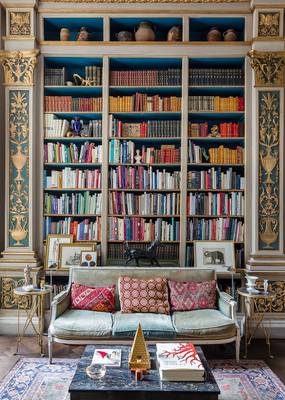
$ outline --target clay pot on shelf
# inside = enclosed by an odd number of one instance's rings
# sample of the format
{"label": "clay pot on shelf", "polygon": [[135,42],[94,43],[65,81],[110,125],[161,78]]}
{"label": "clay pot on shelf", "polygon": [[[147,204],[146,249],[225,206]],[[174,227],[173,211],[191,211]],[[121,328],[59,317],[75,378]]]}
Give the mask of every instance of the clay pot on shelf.
{"label": "clay pot on shelf", "polygon": [[60,33],[60,41],[69,41],[70,39],[70,30],[67,28],[61,28]]}
{"label": "clay pot on shelf", "polygon": [[209,31],[207,35],[207,40],[210,41],[221,41],[222,39],[222,35],[220,31],[217,27],[212,27]]}
{"label": "clay pot on shelf", "polygon": [[181,25],[177,25],[170,28],[167,35],[167,41],[181,41],[182,39],[182,27]]}
{"label": "clay pot on shelf", "polygon": [[80,30],[77,35],[76,40],[79,41],[89,41],[91,37],[91,35],[88,31],[86,27],[81,27]]}
{"label": "clay pot on shelf", "polygon": [[133,33],[128,31],[120,31],[120,32],[115,34],[116,39],[119,41],[132,41],[134,40],[133,35]]}
{"label": "clay pot on shelf", "polygon": [[135,40],[138,41],[155,41],[155,29],[152,23],[148,21],[143,21],[141,22],[140,22],[138,27],[136,28],[135,29]]}
{"label": "clay pot on shelf", "polygon": [[238,37],[237,32],[232,28],[231,28],[227,30],[223,33],[224,41],[236,41]]}

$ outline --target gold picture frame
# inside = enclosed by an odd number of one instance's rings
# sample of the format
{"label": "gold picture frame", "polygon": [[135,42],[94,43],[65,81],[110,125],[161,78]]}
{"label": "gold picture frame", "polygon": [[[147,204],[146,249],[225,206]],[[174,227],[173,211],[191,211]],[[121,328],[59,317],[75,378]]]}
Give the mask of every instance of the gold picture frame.
{"label": "gold picture frame", "polygon": [[234,270],[236,266],[235,259],[235,250],[234,241],[230,240],[201,240],[197,241],[194,241],[194,267],[202,269],[213,269],[217,272],[227,272],[229,267]]}
{"label": "gold picture frame", "polygon": [[[60,244],[59,247],[59,254],[58,269],[61,270],[69,270],[69,268],[74,266],[76,267],[80,267],[81,256],[81,252],[84,251],[96,251],[96,245],[93,243],[85,243],[75,242],[77,243],[64,244]],[[68,254],[67,250],[70,249],[69,253]],[[77,253],[76,249],[78,249]]]}
{"label": "gold picture frame", "polygon": [[[54,267],[56,269],[58,268],[59,252],[59,244],[65,244],[63,243],[69,244],[73,243],[73,235],[67,234],[48,234],[47,236],[45,250],[45,269],[49,269]],[[50,258],[50,252],[52,245],[53,247],[53,251],[57,253],[54,257]]]}

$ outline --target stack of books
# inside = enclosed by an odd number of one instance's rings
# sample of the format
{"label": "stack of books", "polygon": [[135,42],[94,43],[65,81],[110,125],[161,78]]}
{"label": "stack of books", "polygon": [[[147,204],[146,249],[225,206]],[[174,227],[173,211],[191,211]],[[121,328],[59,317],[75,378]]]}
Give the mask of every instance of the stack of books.
{"label": "stack of books", "polygon": [[92,86],[98,86],[102,85],[102,67],[100,66],[85,66],[85,78],[90,81],[92,81]]}
{"label": "stack of books", "polygon": [[66,77],[66,68],[64,67],[60,68],[45,68],[44,79],[44,85],[47,86],[63,86],[65,85]]}
{"label": "stack of books", "polygon": [[186,381],[203,382],[205,378],[205,370],[200,358],[193,344],[191,343],[159,343],[156,345],[157,349],[157,358],[160,377],[162,381],[176,381],[181,382]]}

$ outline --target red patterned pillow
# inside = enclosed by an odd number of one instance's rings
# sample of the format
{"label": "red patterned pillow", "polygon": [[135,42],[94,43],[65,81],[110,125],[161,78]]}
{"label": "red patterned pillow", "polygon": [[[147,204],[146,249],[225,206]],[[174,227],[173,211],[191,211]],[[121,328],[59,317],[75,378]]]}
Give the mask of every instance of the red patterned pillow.
{"label": "red patterned pillow", "polygon": [[115,312],[115,285],[110,286],[106,287],[96,288],[88,286],[72,283],[71,292],[71,308],[75,309],[96,311],[105,312]]}
{"label": "red patterned pillow", "polygon": [[119,278],[119,291],[120,295],[121,311],[125,313],[139,312],[144,313],[151,313],[170,314],[170,307],[168,297],[167,279],[161,277],[145,280],[124,276]]}
{"label": "red patterned pillow", "polygon": [[201,309],[216,309],[216,280],[201,282],[185,282],[173,281],[169,280],[168,283],[170,291],[170,295],[171,311],[189,311]]}

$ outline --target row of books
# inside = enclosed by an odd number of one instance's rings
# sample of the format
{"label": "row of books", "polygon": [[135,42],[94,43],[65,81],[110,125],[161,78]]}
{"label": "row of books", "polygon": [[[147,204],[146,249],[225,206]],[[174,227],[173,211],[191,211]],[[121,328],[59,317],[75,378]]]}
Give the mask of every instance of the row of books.
{"label": "row of books", "polygon": [[175,148],[175,145],[161,145],[160,148],[142,146],[142,149],[136,149],[134,142],[125,140],[121,141],[121,140],[114,139],[110,141],[109,150],[109,162],[117,164],[118,163],[128,163],[133,164],[135,163],[139,165],[141,163],[147,164],[160,163],[180,163],[180,148]]}
{"label": "row of books", "polygon": [[102,97],[90,98],[74,98],[71,96],[45,96],[44,99],[45,108],[45,112],[53,113],[58,112],[102,112]]}
{"label": "row of books", "polygon": [[[172,246],[166,246],[162,245],[157,248],[157,259],[162,260],[178,260],[179,258],[179,248],[178,244],[176,244]],[[123,260],[125,251],[124,246],[122,243],[110,243],[108,246],[108,258],[111,260]],[[145,250],[149,245],[148,243],[130,243],[128,244],[130,248],[131,249],[135,248],[138,249]]]}
{"label": "row of books", "polygon": [[44,149],[44,159],[46,163],[102,163],[102,145],[96,145],[92,143],[87,142],[82,145],[78,146],[73,143],[67,145],[60,143],[49,143],[45,144]]}
{"label": "row of books", "polygon": [[50,175],[46,175],[46,171],[44,178],[44,187],[47,189],[83,189],[87,188],[92,189],[101,189],[101,170],[99,169],[91,170],[73,169],[69,167],[65,167],[64,169],[60,170],[51,170]]}
{"label": "row of books", "polygon": [[231,112],[244,111],[244,98],[239,96],[234,97],[234,96],[225,97],[215,96],[189,96],[189,104],[188,102],[189,111],[204,111],[227,112]]}
{"label": "row of books", "polygon": [[112,115],[110,115],[110,137],[175,137],[181,137],[181,120],[150,120],[142,122],[123,122]]}
{"label": "row of books", "polygon": [[101,240],[101,221],[99,216],[94,220],[93,218],[91,221],[87,218],[81,221],[76,220],[72,217],[67,217],[63,219],[58,221],[54,221],[51,217],[46,217],[44,223],[44,238],[45,240],[48,234],[72,234],[75,241],[84,240]]}
{"label": "row of books", "polygon": [[189,193],[187,197],[187,214],[192,216],[193,215],[198,215],[221,216],[225,215],[230,216],[244,216],[244,196],[242,192],[233,192],[231,193]]}
{"label": "row of books", "polygon": [[208,219],[202,218],[188,219],[187,224],[187,240],[191,241],[196,240],[230,240],[242,242],[244,239],[244,224],[241,220],[233,218],[225,217],[227,218]]}
{"label": "row of books", "polygon": [[163,220],[162,218],[158,218],[153,221],[152,219],[147,219],[139,217],[126,217],[122,218],[116,217],[109,217],[108,240],[136,240],[151,241],[157,239],[161,241],[178,241],[180,238],[180,221],[173,218],[169,220]]}
{"label": "row of books", "polygon": [[109,176],[109,187],[113,189],[130,189],[153,190],[172,190],[180,188],[180,171],[168,172],[165,169],[161,170],[158,169],[154,170],[152,166],[147,168],[139,165],[135,167],[119,166],[115,168],[110,169]]}
{"label": "row of books", "polygon": [[130,96],[109,96],[109,106],[110,112],[116,113],[117,112],[181,112],[181,97],[174,96],[170,96],[150,95],[142,93],[136,93]]}
{"label": "row of books", "polygon": [[95,66],[85,66],[85,79],[89,81],[90,86],[98,86],[102,85],[102,68],[101,66],[97,66],[93,65]]}
{"label": "row of books", "polygon": [[52,195],[46,193],[44,198],[45,210],[45,214],[54,214],[58,215],[63,214],[94,214],[96,215],[101,213],[101,193],[90,194],[87,190],[84,194],[78,193],[67,194],[65,193],[60,196]]}
{"label": "row of books", "polygon": [[227,164],[242,164],[244,161],[244,150],[240,145],[233,149],[225,147],[226,146],[221,145],[215,148],[210,148],[208,149],[195,144],[193,141],[189,140],[189,163],[204,163]]}
{"label": "row of books", "polygon": [[[191,137],[206,137],[210,136],[227,137],[244,137],[244,122],[225,122],[213,125],[210,126],[208,122],[199,123],[189,122],[188,129],[188,135]],[[211,132],[211,129],[216,131],[214,133]]]}
{"label": "row of books", "polygon": [[245,189],[245,178],[231,168],[228,168],[224,173],[221,167],[216,168],[212,167],[212,168],[208,170],[196,171],[189,171],[187,177],[187,185],[188,189],[203,189],[207,190],[216,189],[222,189],[226,190],[233,189]]}
{"label": "row of books", "polygon": [[109,196],[109,213],[117,215],[139,215],[143,216],[162,215],[180,215],[180,193],[169,193],[165,194],[157,193],[145,193],[138,195],[133,193],[117,192],[111,192]]}
{"label": "row of books", "polygon": [[240,86],[244,85],[244,73],[243,69],[239,68],[190,68],[189,73],[189,85],[196,86]]}
{"label": "row of books", "polygon": [[153,70],[126,70],[110,71],[110,85],[113,86],[176,86],[181,85],[181,68],[167,68],[169,69]]}
{"label": "row of books", "polygon": [[47,86],[64,86],[66,81],[66,69],[67,68],[64,67],[60,68],[45,68],[44,73],[44,85]]}

